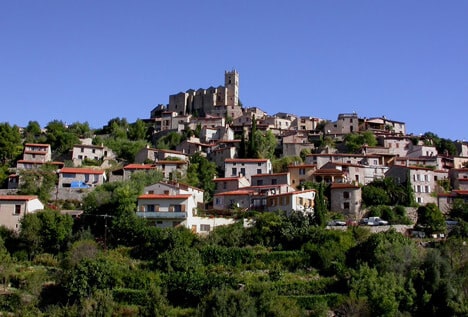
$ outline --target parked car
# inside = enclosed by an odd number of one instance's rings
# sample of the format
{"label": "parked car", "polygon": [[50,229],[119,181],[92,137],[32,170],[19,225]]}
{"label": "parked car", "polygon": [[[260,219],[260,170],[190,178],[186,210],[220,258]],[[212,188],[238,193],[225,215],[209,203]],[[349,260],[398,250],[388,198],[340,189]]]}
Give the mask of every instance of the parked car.
{"label": "parked car", "polygon": [[341,220],[332,220],[327,223],[328,226],[346,226],[346,222]]}
{"label": "parked car", "polygon": [[369,217],[367,223],[367,225],[372,226],[388,225],[388,221],[384,220],[379,217]]}

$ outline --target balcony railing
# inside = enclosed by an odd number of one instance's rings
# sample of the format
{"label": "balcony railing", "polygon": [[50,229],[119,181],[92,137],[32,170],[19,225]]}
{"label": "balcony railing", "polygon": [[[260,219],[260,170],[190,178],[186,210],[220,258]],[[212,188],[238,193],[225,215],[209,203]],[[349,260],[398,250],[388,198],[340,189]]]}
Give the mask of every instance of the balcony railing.
{"label": "balcony railing", "polygon": [[187,213],[185,212],[136,212],[137,217],[156,219],[154,218],[163,219],[183,219],[187,218]]}

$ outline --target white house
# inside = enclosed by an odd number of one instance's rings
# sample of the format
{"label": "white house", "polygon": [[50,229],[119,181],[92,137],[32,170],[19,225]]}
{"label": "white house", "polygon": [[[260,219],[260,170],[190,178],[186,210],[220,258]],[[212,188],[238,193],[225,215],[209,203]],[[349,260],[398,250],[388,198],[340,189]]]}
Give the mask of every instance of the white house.
{"label": "white house", "polygon": [[236,221],[231,218],[207,217],[199,216],[197,210],[201,203],[203,203],[203,191],[193,187],[175,183],[169,184],[161,182],[144,188],[146,193],[138,197],[138,207],[137,216],[147,219],[149,223],[161,228],[167,228],[179,226],[183,226],[198,234],[206,234],[213,230],[216,226],[231,224]]}

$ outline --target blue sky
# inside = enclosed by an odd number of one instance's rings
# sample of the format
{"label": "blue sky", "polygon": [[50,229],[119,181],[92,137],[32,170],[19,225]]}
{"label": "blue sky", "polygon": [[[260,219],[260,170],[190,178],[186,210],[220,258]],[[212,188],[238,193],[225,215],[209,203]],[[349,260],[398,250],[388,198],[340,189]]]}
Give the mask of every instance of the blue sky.
{"label": "blue sky", "polygon": [[439,1],[425,0],[359,1],[281,1],[245,0],[233,1],[209,0],[141,1],[2,0],[0,4],[0,121],[23,126],[34,119],[43,126],[55,119],[70,123],[88,121],[93,128],[101,127],[114,117],[125,117],[130,122],[147,117],[155,105],[168,102],[168,95],[188,90],[223,85],[224,71],[235,68],[240,74],[240,98],[245,106],[258,106],[269,113],[286,112],[335,120],[339,113],[357,112],[360,117],[384,116],[394,120],[406,122],[408,133],[420,134],[429,131],[449,139],[468,139],[467,117],[468,95],[468,0]]}

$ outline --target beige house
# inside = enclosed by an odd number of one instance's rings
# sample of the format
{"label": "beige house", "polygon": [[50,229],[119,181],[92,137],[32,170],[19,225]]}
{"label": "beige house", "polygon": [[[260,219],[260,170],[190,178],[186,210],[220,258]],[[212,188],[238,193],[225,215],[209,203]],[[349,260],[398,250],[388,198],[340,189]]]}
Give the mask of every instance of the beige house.
{"label": "beige house", "polygon": [[317,170],[317,166],[314,164],[294,164],[288,166],[288,172],[290,173],[291,183],[292,186],[297,188],[298,186],[302,185],[302,183],[313,180],[313,173]]}
{"label": "beige house", "polygon": [[37,196],[23,195],[0,195],[0,226],[4,226],[9,229],[17,231],[20,229],[20,221],[25,215],[29,213],[33,213],[39,210],[44,210],[44,205],[40,201]]}

